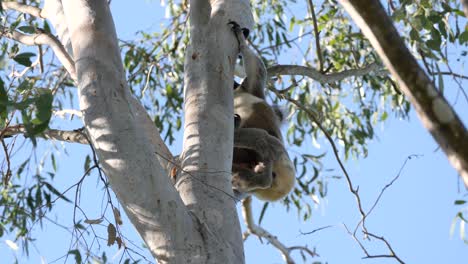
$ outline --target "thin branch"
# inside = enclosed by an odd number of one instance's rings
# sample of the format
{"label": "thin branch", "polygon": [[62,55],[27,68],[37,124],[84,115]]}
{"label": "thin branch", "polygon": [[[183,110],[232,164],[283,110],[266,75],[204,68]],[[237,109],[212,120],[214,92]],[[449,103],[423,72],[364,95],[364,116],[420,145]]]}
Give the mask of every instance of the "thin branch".
{"label": "thin branch", "polygon": [[396,255],[393,249],[390,244],[389,244],[385,238],[376,236],[372,233],[366,232],[364,233],[368,236],[373,237],[384,242],[391,253],[390,255],[387,254],[371,255],[367,250],[359,239],[350,231],[346,225],[344,225],[345,228],[347,232],[358,244],[366,256],[362,258],[364,259],[379,258],[393,258],[402,264],[406,263],[400,258]]}
{"label": "thin branch", "polygon": [[387,74],[388,72],[384,70],[382,66],[374,62],[362,68],[356,69],[345,70],[341,72],[336,73],[324,74],[312,68],[304,66],[294,65],[276,65],[268,68],[268,72],[269,76],[282,75],[299,75],[306,76],[319,82],[320,83],[332,83],[340,81],[349,77],[354,77],[363,76],[373,72],[377,74]]}
{"label": "thin branch", "polygon": [[82,112],[78,110],[74,109],[63,109],[61,110],[55,111],[52,113],[56,116],[63,117],[67,114],[74,116],[76,116],[80,118],[82,118]]}
{"label": "thin branch", "polygon": [[323,59],[321,50],[320,45],[320,41],[318,29],[317,21],[315,13],[314,6],[312,0],[308,0],[308,3],[310,10],[313,22],[314,31],[315,35],[315,41],[317,57],[319,61],[319,72],[323,73]]}
{"label": "thin branch", "polygon": [[468,189],[468,131],[459,116],[448,103],[441,93],[433,84],[411,53],[385,9],[379,0],[366,1],[350,0],[338,0],[373,46],[386,66],[397,81],[401,90],[410,101],[424,126],[431,134],[444,152],[452,166],[456,169]]}
{"label": "thin branch", "polygon": [[380,258],[384,257],[389,258],[394,258],[400,263],[404,264],[405,262],[398,257],[395,253],[393,249],[386,239],[384,237],[380,237],[375,235],[371,233],[365,233],[371,237],[375,238],[384,242],[388,249],[390,250],[391,254],[392,255],[379,255],[369,256],[368,254],[367,258]]}
{"label": "thin branch", "polygon": [[[49,139],[74,143],[88,144],[86,136],[82,131],[82,129],[78,129],[70,131],[51,129],[47,129],[37,136]],[[28,133],[23,125],[16,125],[10,126],[5,128],[2,132],[2,137],[10,137],[15,135],[22,134],[24,135]]]}
{"label": "thin branch", "polygon": [[468,96],[460,80],[459,80],[456,78],[468,79],[468,77],[463,75],[457,74],[453,72],[449,64],[447,62],[447,65],[449,72],[438,72],[438,74],[444,75],[448,75],[452,76],[452,79],[457,83],[459,90],[463,95],[466,101],[468,101]]}
{"label": "thin branch", "polygon": [[366,214],[366,217],[368,217],[374,209],[380,200],[382,196],[386,189],[393,185],[393,184],[400,176],[403,170],[406,166],[407,162],[413,158],[416,158],[421,156],[419,155],[409,155],[405,160],[405,161],[401,167],[397,175],[387,184],[384,187],[381,191],[374,203]]}
{"label": "thin branch", "polygon": [[[313,33],[313,31],[309,31],[302,34],[291,39],[286,39],[286,41],[283,41],[276,44],[264,47],[260,49],[256,49],[256,51],[260,54],[262,51],[274,48],[276,48],[287,43],[290,43],[295,41],[305,36],[309,35]],[[251,45],[254,47],[255,49],[255,45]]]}
{"label": "thin branch", "polygon": [[298,108],[306,113],[309,119],[313,121],[323,133],[329,142],[333,150],[336,159],[341,169],[345,176],[350,192],[354,195],[357,202],[358,208],[360,212],[362,220],[362,227],[364,231],[367,231],[365,224],[365,213],[361,201],[361,199],[358,193],[360,187],[354,188],[352,183],[351,178],[339,156],[339,152],[337,147],[332,138],[326,129],[322,125],[318,117],[316,117],[316,114],[296,100],[284,94],[279,94],[275,89],[271,89],[277,96],[282,97],[293,104]]}
{"label": "thin branch", "polygon": [[309,235],[315,233],[319,231],[333,227],[332,225],[328,225],[326,226],[322,226],[324,227],[317,228],[311,231],[307,232],[300,232],[302,236],[303,235]]}
{"label": "thin branch", "polygon": [[7,164],[7,168],[3,178],[3,184],[5,187],[8,186],[9,181],[12,174],[11,169],[11,164],[9,155],[7,147],[3,139],[3,137],[0,141],[2,145],[5,156],[5,157]]}
{"label": "thin branch", "polygon": [[26,45],[49,45],[53,50],[55,54],[59,60],[63,65],[73,79],[75,80],[77,79],[75,67],[74,62],[61,43],[56,37],[49,33],[44,32],[40,32],[36,34],[28,35],[15,31],[10,32],[6,27],[0,27],[1,35]]}
{"label": "thin branch", "polygon": [[42,56],[40,53],[38,57],[34,62],[32,62],[30,66],[24,67],[24,69],[20,72],[15,71],[17,70],[13,70],[13,72],[9,75],[16,78],[20,78],[24,76],[27,72],[33,69],[38,65],[42,66],[41,65],[41,60]]}
{"label": "thin branch", "polygon": [[278,239],[278,238],[259,226],[254,223],[251,204],[252,199],[250,196],[242,201],[242,213],[247,229],[246,233],[244,233],[244,240],[249,236],[247,235],[253,234],[259,237],[259,239],[264,238],[276,248],[280,251],[286,263],[291,264],[295,263],[291,256],[291,252],[294,250],[300,250],[307,253],[312,257],[318,256],[317,253],[311,250],[306,247],[299,246],[287,247],[282,243]]}
{"label": "thin branch", "polygon": [[9,9],[28,14],[32,16],[33,16],[41,18],[46,18],[44,14],[40,8],[22,4],[17,2],[6,2],[2,1],[1,4],[3,9],[7,10]]}

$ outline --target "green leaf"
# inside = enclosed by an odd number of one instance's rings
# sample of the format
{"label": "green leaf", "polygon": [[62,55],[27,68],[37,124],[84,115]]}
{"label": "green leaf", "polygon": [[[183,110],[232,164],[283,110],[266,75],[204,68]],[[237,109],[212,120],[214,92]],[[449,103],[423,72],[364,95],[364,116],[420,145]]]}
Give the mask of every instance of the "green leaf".
{"label": "green leaf", "polygon": [[25,32],[23,33],[28,33],[32,34],[35,33],[36,29],[32,26],[23,26],[16,28],[20,31]]}
{"label": "green leaf", "polygon": [[90,167],[91,160],[89,155],[87,155],[85,159],[84,168],[85,171],[88,171]]}
{"label": "green leaf", "polygon": [[2,79],[0,77],[0,119],[1,117],[3,121],[4,120],[7,118],[7,106],[9,101],[8,98],[7,93],[4,87],[4,83]]}
{"label": "green leaf", "polygon": [[456,205],[462,205],[466,203],[466,201],[464,200],[457,200],[453,203]]}
{"label": "green leaf", "polygon": [[44,20],[43,28],[44,32],[51,33],[51,29],[48,23],[47,24],[47,20]]}
{"label": "green leaf", "polygon": [[265,202],[263,208],[262,206],[262,210],[261,210],[258,222],[259,226],[260,225],[262,221],[265,214],[267,207],[268,209],[269,203],[267,202]]}
{"label": "green leaf", "polygon": [[60,198],[66,201],[66,202],[70,202],[71,204],[71,200],[70,200],[61,193],[54,187],[49,183],[47,182],[43,182],[45,186],[46,186],[48,190]]}
{"label": "green leaf", "polygon": [[56,172],[57,170],[56,162],[54,154],[51,154],[51,160],[52,166],[54,171]]}
{"label": "green leaf", "polygon": [[21,92],[27,91],[33,88],[33,86],[32,82],[31,82],[27,79],[26,79],[20,83],[17,88],[18,91]]}
{"label": "green leaf", "polygon": [[404,7],[403,7],[399,9],[398,9],[393,12],[392,16],[395,22],[397,22],[405,18],[406,13],[404,9]]}
{"label": "green leaf", "polygon": [[75,256],[75,260],[77,264],[81,264],[82,263],[82,259],[80,251],[76,249],[72,250],[71,250],[66,254],[70,255],[74,255]]}
{"label": "green leaf", "polygon": [[427,46],[433,50],[439,51],[440,50],[441,42],[441,37],[439,31],[433,28],[431,31],[431,39],[426,42]]}
{"label": "green leaf", "polygon": [[413,29],[411,29],[410,34],[410,39],[413,41],[420,41],[420,39],[418,31],[417,31]]}
{"label": "green leaf", "polygon": [[22,122],[24,126],[26,131],[25,136],[30,138],[32,142],[34,147],[37,145],[37,142],[35,138],[34,127],[31,121],[31,118],[27,111],[24,108],[22,111],[21,109]]}
{"label": "green leaf", "polygon": [[36,116],[37,120],[41,123],[38,124],[48,123],[51,117],[52,113],[52,107],[53,97],[50,89],[40,89],[40,94],[36,101],[36,105],[37,109]]}
{"label": "green leaf", "polygon": [[380,116],[380,121],[384,121],[388,118],[388,114],[385,110],[385,113],[384,111],[381,117]]}
{"label": "green leaf", "polygon": [[459,38],[459,42],[460,44],[464,44],[464,43],[468,42],[468,31],[464,31],[464,32],[460,34]]}
{"label": "green leaf", "polygon": [[24,66],[29,67],[30,67],[32,63],[30,58],[36,56],[36,54],[34,53],[28,52],[24,52],[26,53],[21,53],[15,56],[13,59],[14,60],[18,63]]}

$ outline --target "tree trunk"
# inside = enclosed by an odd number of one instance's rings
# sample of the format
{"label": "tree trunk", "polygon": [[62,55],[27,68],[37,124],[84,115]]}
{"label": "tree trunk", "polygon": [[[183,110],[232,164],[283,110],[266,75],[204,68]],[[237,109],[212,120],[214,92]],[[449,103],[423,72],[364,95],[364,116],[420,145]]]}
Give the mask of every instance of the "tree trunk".
{"label": "tree trunk", "polygon": [[[233,107],[233,80],[234,66],[239,52],[238,43],[227,22],[235,20],[244,27],[252,28],[253,22],[248,1],[234,1],[230,0],[220,1],[192,0],[190,4],[190,46],[186,49],[185,70],[185,99],[185,119],[183,149],[181,157],[183,172],[177,183],[176,187],[185,203],[200,223],[200,228],[211,230],[215,235],[207,236],[205,242],[208,256],[216,256],[214,263],[244,263],[243,246],[234,196],[232,192],[231,177],[234,122]],[[226,249],[232,250],[228,255]]]}
{"label": "tree trunk", "polygon": [[114,26],[107,2],[103,0],[62,1],[64,13],[60,13],[60,5],[54,5],[51,12],[61,16],[55,22],[66,19],[67,28],[60,31],[69,33],[77,75],[78,91],[84,125],[104,171],[109,179],[111,186],[130,219],[159,263],[244,263],[243,242],[231,186],[231,173],[233,138],[233,71],[238,53],[237,42],[227,23],[234,19],[244,27],[252,28],[253,22],[248,1],[211,1],[195,0],[190,2],[191,45],[186,51],[185,74],[185,119],[183,151],[182,156],[183,174],[179,176],[175,189],[167,174],[168,160],[173,158],[144,109],[132,96],[126,82]]}

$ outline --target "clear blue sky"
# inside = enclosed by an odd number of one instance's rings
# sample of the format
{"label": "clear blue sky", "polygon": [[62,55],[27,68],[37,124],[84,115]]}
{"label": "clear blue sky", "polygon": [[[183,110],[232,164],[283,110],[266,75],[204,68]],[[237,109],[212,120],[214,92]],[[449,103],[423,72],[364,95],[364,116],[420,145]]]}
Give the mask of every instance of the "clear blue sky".
{"label": "clear blue sky", "polygon": [[[454,206],[454,200],[463,198],[465,192],[459,193],[458,176],[427,131],[423,127],[413,111],[410,120],[406,121],[391,118],[377,130],[377,139],[369,144],[369,157],[365,159],[347,161],[346,165],[354,184],[360,186],[360,192],[365,208],[369,209],[383,186],[395,177],[408,155],[418,154],[423,156],[409,161],[403,171],[400,178],[388,189],[377,207],[367,220],[368,228],[374,233],[385,237],[392,245],[399,256],[408,263],[468,263],[468,247],[459,237],[459,227],[457,223],[454,235],[450,237],[450,229],[454,215],[464,207]],[[313,211],[313,217],[306,222],[300,220],[294,209],[288,213],[281,204],[270,205],[262,225],[288,246],[307,245],[311,248],[316,248],[321,257],[313,260],[329,261],[327,263],[397,263],[392,260],[363,260],[363,253],[357,244],[346,232],[344,224],[353,228],[359,220],[359,215],[354,197],[350,193],[344,180],[330,180],[328,195]],[[68,250],[70,243],[70,235],[62,229],[46,222],[42,231],[37,227],[33,234],[38,238],[35,248],[30,248],[30,259],[21,256],[21,250],[13,251],[4,242],[9,237],[3,237],[0,241],[0,263],[11,263],[16,255],[21,263],[48,263],[60,257]],[[122,39],[132,39],[136,30],[157,30],[164,13],[158,1],[120,1],[114,0],[111,5],[118,35]],[[39,160],[45,151],[61,152],[57,185],[63,189],[75,182],[83,173],[83,161],[85,153],[89,153],[89,147],[66,144],[68,155],[63,154],[61,143],[56,143],[58,150],[51,149],[49,144],[43,144],[36,152]],[[267,243],[261,244],[257,238],[252,236],[245,242],[246,263],[284,263],[278,251]],[[96,173],[86,179],[87,184],[81,199],[82,204],[90,218],[100,216],[103,191],[96,187]],[[49,217],[68,227],[72,225],[72,205],[60,202],[57,208]],[[335,168],[335,172],[329,175],[341,174],[326,141],[322,141],[320,151],[307,144],[302,147],[313,153],[328,151],[327,168]],[[125,219],[123,227],[125,235],[140,246],[141,241],[129,221]],[[379,241],[364,243],[374,255],[388,253]],[[460,99],[456,108],[466,125],[468,120],[467,103]],[[103,242],[101,246],[108,251],[108,259],[115,264],[120,260],[120,254],[111,259],[116,250],[115,246],[108,250]],[[301,235],[299,231],[306,232],[331,224],[332,227],[310,235]],[[256,200],[254,208],[257,220],[262,204]],[[294,254],[296,261],[301,264],[300,255]],[[452,90],[451,84],[447,83],[446,91]],[[79,127],[79,122],[74,122],[73,126],[66,127]],[[176,153],[180,152],[180,147],[173,147]],[[449,92],[449,99],[453,100],[454,94]],[[45,170],[50,169],[50,164],[45,164]],[[65,259],[60,259],[56,263],[63,263]],[[73,263],[73,258],[69,259],[67,263]],[[74,193],[70,193],[68,197],[73,198]]]}

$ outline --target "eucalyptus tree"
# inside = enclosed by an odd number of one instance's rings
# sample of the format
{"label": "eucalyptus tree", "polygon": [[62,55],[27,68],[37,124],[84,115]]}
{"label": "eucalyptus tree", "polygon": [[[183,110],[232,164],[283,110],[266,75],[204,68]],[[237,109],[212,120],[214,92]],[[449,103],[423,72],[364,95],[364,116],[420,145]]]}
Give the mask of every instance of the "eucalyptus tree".
{"label": "eucalyptus tree", "polygon": [[[463,123],[442,95],[445,83],[452,78],[459,86],[444,89],[456,89],[462,100],[468,101],[463,85],[468,77],[457,71],[457,60],[466,56],[466,50],[456,48],[468,42],[467,20],[458,1],[388,1],[385,7],[378,1],[327,0],[323,1],[169,0],[164,3],[167,19],[155,33],[139,32],[134,40],[118,40],[108,1],[101,0],[46,0],[42,3],[34,1],[2,2],[2,68],[0,87],[0,138],[3,146],[0,236],[13,232],[27,246],[33,239],[31,232],[38,222],[43,223],[60,199],[73,204],[73,248],[63,254],[74,255],[77,262],[96,260],[106,262],[106,256],[86,240],[103,240],[96,232],[105,232],[108,245],[116,245],[131,257],[134,251],[119,228],[122,223],[120,205],[145,242],[153,257],[161,263],[244,263],[244,255],[241,231],[230,184],[233,141],[233,98],[232,85],[234,77],[238,44],[227,23],[234,20],[250,30],[250,44],[268,65],[270,101],[285,104],[290,120],[287,130],[287,142],[298,173],[296,189],[281,202],[288,208],[296,208],[304,219],[311,217],[313,200],[326,196],[327,177],[323,177],[322,155],[314,155],[301,148],[306,141],[327,140],[362,217],[358,226],[365,236],[373,236],[386,244],[395,262],[404,262],[386,240],[368,231],[364,221],[369,211],[364,210],[358,192],[340,157],[365,158],[368,154],[366,143],[375,137],[374,127],[392,115],[407,119],[410,108],[414,106],[425,126],[434,137],[464,181],[468,185],[468,136]],[[58,141],[90,145],[90,154],[83,157],[85,173],[67,189],[57,188],[54,182],[58,161],[53,151],[40,154],[52,164],[53,171],[46,172],[29,157],[20,160],[14,155],[18,151]],[[295,263],[290,251],[298,250],[312,258],[317,254],[306,247],[285,245],[271,233],[253,222],[249,198],[242,203],[248,234],[254,234],[267,240],[278,249],[287,263]],[[107,199],[100,217],[89,218],[80,207],[80,193],[89,174],[98,178]],[[183,153],[170,153],[168,146],[176,141],[181,129],[183,133]],[[67,122],[58,120],[63,114],[81,125],[77,130],[58,129]],[[79,107],[69,102],[79,98]],[[26,145],[21,147],[18,140],[26,140]],[[269,206],[265,203],[261,216]],[[30,166],[39,168],[31,173]]]}

